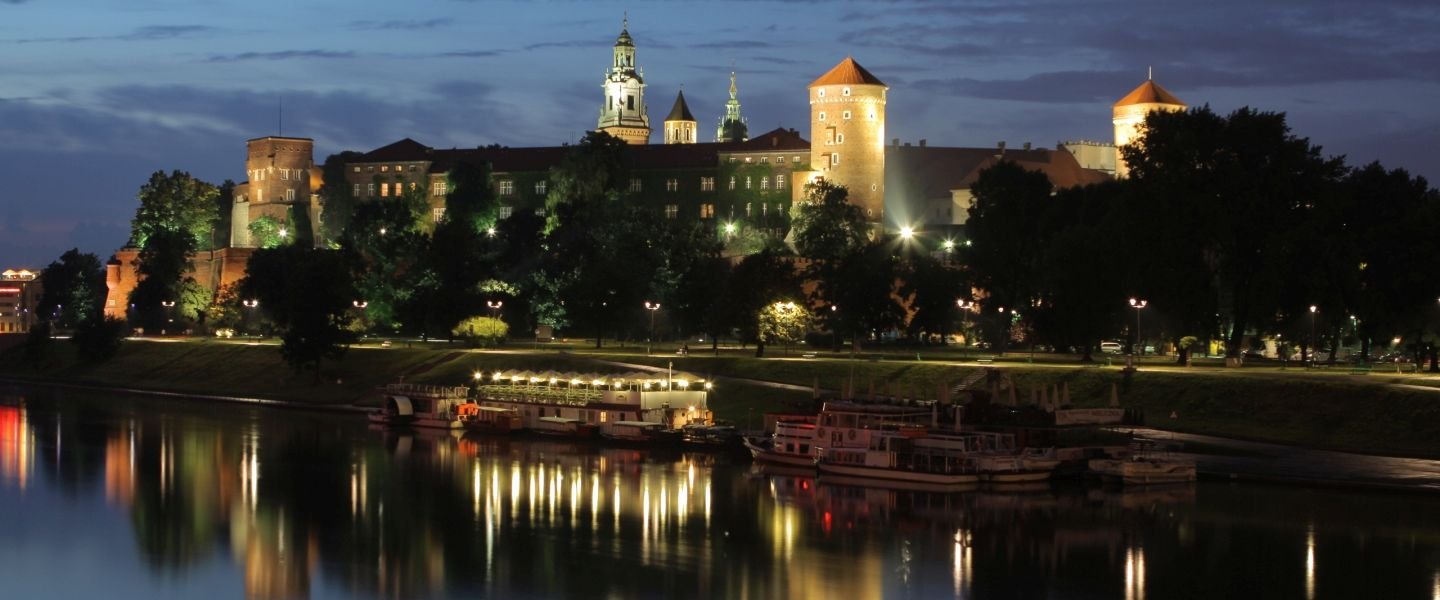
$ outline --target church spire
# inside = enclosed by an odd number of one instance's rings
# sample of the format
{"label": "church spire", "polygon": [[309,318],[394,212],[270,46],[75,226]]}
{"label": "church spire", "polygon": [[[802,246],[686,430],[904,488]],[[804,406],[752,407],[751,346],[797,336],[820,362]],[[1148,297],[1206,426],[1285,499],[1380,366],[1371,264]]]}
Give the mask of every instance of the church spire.
{"label": "church spire", "polygon": [[607,72],[602,87],[606,92],[596,130],[606,132],[629,143],[636,144],[646,144],[650,134],[650,130],[644,95],[643,72],[637,67],[635,42],[628,31],[628,12],[622,20],[622,29],[614,45],[611,68]]}
{"label": "church spire", "polygon": [[726,104],[726,113],[720,120],[716,135],[716,142],[742,142],[748,140],[746,121],[741,112],[741,104],[738,98],[738,91],[736,83],[736,74],[733,70],[730,75],[729,98]]}

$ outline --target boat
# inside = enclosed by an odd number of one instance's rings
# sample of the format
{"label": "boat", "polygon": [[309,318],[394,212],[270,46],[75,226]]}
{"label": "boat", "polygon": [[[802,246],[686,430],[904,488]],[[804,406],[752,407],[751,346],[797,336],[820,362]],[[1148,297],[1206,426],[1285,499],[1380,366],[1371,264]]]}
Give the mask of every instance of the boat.
{"label": "boat", "polygon": [[537,434],[551,436],[586,439],[595,437],[597,429],[595,425],[586,423],[578,419],[554,416],[540,417],[534,420],[530,430]]}
{"label": "boat", "polygon": [[459,430],[464,428],[465,424],[461,417],[462,411],[468,412],[469,408],[461,409],[469,403],[467,387],[414,384],[389,384],[382,388],[383,402],[381,407],[369,413],[369,421],[373,424],[385,427],[415,427]]}
{"label": "boat", "polygon": [[722,449],[738,447],[741,436],[739,432],[734,426],[726,425],[715,425],[691,424],[681,428],[683,442],[687,444],[708,448]]}
{"label": "boat", "polygon": [[616,421],[602,425],[600,429],[600,436],[612,442],[654,444],[666,444],[680,442],[680,437],[678,431],[665,428],[659,423],[643,421]]}
{"label": "boat", "polygon": [[478,405],[474,403],[469,403],[458,406],[460,418],[466,430],[484,433],[507,434],[523,430],[523,420],[518,411],[511,409]]}
{"label": "boat", "polygon": [[1132,485],[1169,484],[1195,482],[1197,474],[1195,461],[1172,456],[1167,453],[1157,452],[1155,443],[1150,440],[1141,440],[1132,445],[1131,453],[1128,457],[1095,459],[1091,459],[1088,464],[1090,471],[1100,476],[1104,481]]}
{"label": "boat", "polygon": [[[649,437],[679,440],[681,429],[687,426],[709,426],[713,424],[713,416],[707,405],[709,383],[690,375],[675,373],[632,373],[620,375],[516,371],[501,370],[488,375],[477,373],[475,380],[475,402],[480,406],[513,410],[519,415],[524,428],[537,434],[585,438],[604,431],[619,422],[650,423],[673,433],[667,436],[653,435]],[[618,434],[620,438],[636,437],[627,433]]]}
{"label": "boat", "polygon": [[759,463],[813,468],[815,461],[815,455],[813,447],[816,433],[816,417],[792,416],[775,421],[775,433],[765,437],[747,437],[743,440],[753,459]]}
{"label": "boat", "polygon": [[1009,484],[1041,482],[1050,480],[1061,461],[1054,457],[1054,448],[1027,448],[1017,453],[999,454],[982,454],[976,458],[976,465],[981,474],[981,479],[988,482]]}
{"label": "boat", "polygon": [[976,466],[973,454],[937,448],[916,447],[913,439],[899,433],[866,430],[867,447],[853,447],[821,448],[818,452],[817,465],[823,477],[827,475],[856,478],[878,484],[892,483],[919,484],[958,487],[974,485],[980,481],[980,473]]}

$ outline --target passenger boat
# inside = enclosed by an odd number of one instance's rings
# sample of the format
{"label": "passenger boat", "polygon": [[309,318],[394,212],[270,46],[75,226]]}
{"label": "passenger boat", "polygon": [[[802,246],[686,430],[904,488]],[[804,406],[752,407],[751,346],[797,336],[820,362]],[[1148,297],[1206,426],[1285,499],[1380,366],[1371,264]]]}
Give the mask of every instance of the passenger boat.
{"label": "passenger boat", "polygon": [[465,429],[484,433],[507,434],[523,430],[523,420],[518,411],[498,407],[480,406],[474,403],[467,403],[459,406],[458,411]]}
{"label": "passenger boat", "polygon": [[369,413],[369,419],[372,424],[388,427],[412,427],[450,429],[463,429],[465,424],[461,417],[463,407],[468,404],[468,388],[464,387],[412,384],[388,384],[382,389],[383,403],[381,407]]}
{"label": "passenger boat", "polygon": [[680,436],[678,431],[667,429],[658,423],[642,421],[616,421],[601,426],[600,431],[601,437],[614,442],[662,445],[680,442]]}
{"label": "passenger boat", "polygon": [[682,440],[687,444],[707,448],[721,449],[728,448],[739,448],[741,437],[740,433],[734,426],[726,425],[715,425],[693,424],[681,428]]}
{"label": "passenger boat", "polygon": [[1130,456],[1119,458],[1093,459],[1089,461],[1089,469],[1105,481],[1133,485],[1165,484],[1194,482],[1197,476],[1196,465],[1194,461],[1171,456],[1166,453],[1158,453],[1153,441],[1145,440],[1134,443]]}
{"label": "passenger boat", "polygon": [[898,433],[875,431],[869,433],[866,447],[823,448],[819,450],[817,464],[822,476],[829,475],[858,478],[882,485],[888,482],[950,486],[966,486],[980,482],[980,474],[971,453],[935,448],[916,447],[913,438]]}
{"label": "passenger boat", "polygon": [[586,423],[578,419],[554,416],[540,417],[534,421],[531,431],[541,435],[586,439],[595,437],[597,429],[595,425]]}
{"label": "passenger boat", "polygon": [[[476,374],[475,401],[479,406],[514,410],[520,416],[524,428],[539,434],[575,437],[587,437],[611,429],[610,425],[621,422],[650,423],[665,431],[673,431],[673,437],[678,440],[681,428],[688,426],[707,426],[714,423],[707,405],[709,383],[689,375],[670,373],[633,373],[618,375],[516,371],[497,371],[488,375]],[[625,432],[619,437],[634,437]]]}
{"label": "passenger boat", "polygon": [[976,465],[983,481],[995,483],[1021,483],[1042,482],[1050,479],[1062,461],[1054,457],[1054,449],[1028,448],[1015,453],[993,454],[982,454],[976,458]]}
{"label": "passenger boat", "polygon": [[790,416],[776,421],[774,434],[766,437],[746,437],[743,442],[754,460],[759,463],[813,468],[815,463],[815,454],[813,448],[816,432],[816,417]]}

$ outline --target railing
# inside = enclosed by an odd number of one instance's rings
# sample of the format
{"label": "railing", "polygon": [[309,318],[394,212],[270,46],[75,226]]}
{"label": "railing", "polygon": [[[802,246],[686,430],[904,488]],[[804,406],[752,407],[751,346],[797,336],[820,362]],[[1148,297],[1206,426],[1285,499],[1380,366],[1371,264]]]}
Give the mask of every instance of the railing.
{"label": "railing", "polygon": [[387,394],[441,399],[463,399],[468,397],[469,388],[462,386],[452,386],[421,384],[414,384],[394,383],[386,385],[385,390]]}

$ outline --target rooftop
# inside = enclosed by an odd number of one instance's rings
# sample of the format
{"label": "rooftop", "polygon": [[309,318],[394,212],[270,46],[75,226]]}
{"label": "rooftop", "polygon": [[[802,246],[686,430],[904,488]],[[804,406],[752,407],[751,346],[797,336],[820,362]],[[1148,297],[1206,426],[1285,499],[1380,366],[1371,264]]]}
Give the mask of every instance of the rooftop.
{"label": "rooftop", "polygon": [[812,82],[808,87],[813,87],[827,85],[877,85],[884,86],[885,84],[863,67],[851,57],[847,57],[833,68]]}
{"label": "rooftop", "polygon": [[1148,79],[1112,106],[1117,107],[1151,103],[1186,106],[1184,102],[1157,83],[1152,79]]}

